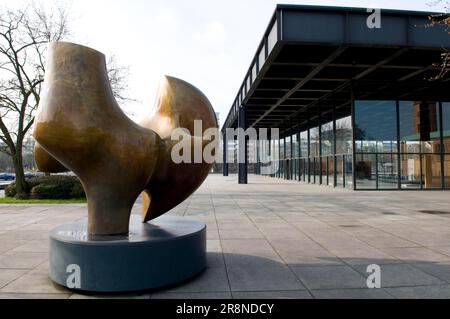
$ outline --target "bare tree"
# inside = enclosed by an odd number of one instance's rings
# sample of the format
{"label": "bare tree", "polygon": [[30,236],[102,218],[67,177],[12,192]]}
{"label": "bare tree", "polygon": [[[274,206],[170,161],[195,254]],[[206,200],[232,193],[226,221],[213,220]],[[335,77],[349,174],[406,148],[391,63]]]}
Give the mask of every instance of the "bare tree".
{"label": "bare tree", "polygon": [[[428,17],[429,23],[425,27],[443,26],[445,31],[450,35],[450,2],[447,0],[435,0],[428,4],[431,6],[435,6],[439,5],[443,6],[446,13],[434,14]],[[433,76],[428,80],[432,81],[436,81],[444,78],[450,70],[450,51],[445,48],[441,54],[441,60],[433,64],[434,68],[438,69],[438,73],[434,76]]]}
{"label": "bare tree", "polygon": [[24,9],[10,10],[3,10],[0,14],[0,128],[0,140],[4,145],[0,150],[10,156],[13,162],[16,176],[16,187],[18,196],[23,196],[26,186],[24,174],[22,150],[23,142],[34,122],[34,113],[40,101],[40,94],[45,72],[45,59],[48,42],[61,40],[68,35],[68,25],[67,12],[64,7],[59,7],[51,11],[46,11],[41,7],[34,5]]}
{"label": "bare tree", "polygon": [[[0,152],[4,153],[11,157],[14,166],[16,178],[16,189],[18,196],[25,196],[26,181],[24,175],[24,161],[22,152],[25,138],[30,135],[30,129],[34,122],[34,113],[38,106],[40,99],[40,95],[45,73],[46,53],[49,42],[64,40],[69,36],[69,16],[67,7],[59,6],[47,11],[41,6],[34,4],[24,9],[6,10],[0,10]],[[107,62],[108,73],[114,95],[119,102],[134,101],[124,95],[127,88],[126,78],[129,74],[128,67],[118,65],[113,55]]]}
{"label": "bare tree", "polygon": [[116,56],[114,54],[110,54],[106,62],[107,68],[107,72],[110,82],[114,98],[120,103],[135,102],[138,100],[128,97],[126,94],[128,87],[128,78],[130,74],[129,67],[130,66],[120,65],[117,62]]}

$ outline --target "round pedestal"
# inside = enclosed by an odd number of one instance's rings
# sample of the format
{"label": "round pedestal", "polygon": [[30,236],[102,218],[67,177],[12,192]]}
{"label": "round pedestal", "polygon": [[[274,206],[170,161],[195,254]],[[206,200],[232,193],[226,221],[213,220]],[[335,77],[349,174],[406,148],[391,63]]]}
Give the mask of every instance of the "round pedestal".
{"label": "round pedestal", "polygon": [[59,226],[50,232],[50,276],[52,280],[61,285],[71,289],[94,292],[116,292],[141,291],[173,284],[190,278],[198,274],[206,268],[206,224],[171,216],[164,216],[145,224],[141,223],[139,216],[132,216],[130,222],[130,232],[128,236],[105,236],[90,238],[87,234],[87,220],[85,219]]}

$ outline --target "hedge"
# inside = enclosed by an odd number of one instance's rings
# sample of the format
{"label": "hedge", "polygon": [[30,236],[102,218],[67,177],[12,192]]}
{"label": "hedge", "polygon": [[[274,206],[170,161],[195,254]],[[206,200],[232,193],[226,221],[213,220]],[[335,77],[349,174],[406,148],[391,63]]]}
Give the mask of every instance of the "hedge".
{"label": "hedge", "polygon": [[[25,195],[31,199],[59,199],[86,198],[86,196],[82,185],[76,176],[56,175],[50,175],[48,176],[43,176],[25,180],[26,182]],[[5,190],[5,195],[8,197],[17,197],[15,186],[15,183],[11,183]]]}

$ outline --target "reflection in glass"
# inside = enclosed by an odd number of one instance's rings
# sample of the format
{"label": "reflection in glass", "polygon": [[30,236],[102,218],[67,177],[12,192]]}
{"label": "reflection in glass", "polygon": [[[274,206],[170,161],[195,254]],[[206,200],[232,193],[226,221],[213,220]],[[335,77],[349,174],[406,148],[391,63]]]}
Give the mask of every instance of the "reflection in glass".
{"label": "reflection in glass", "polygon": [[378,189],[398,189],[398,158],[397,154],[390,154],[378,154],[377,159],[378,167],[377,165],[378,175]]}
{"label": "reflection in glass", "polygon": [[450,188],[450,155],[445,155],[444,158],[444,185],[446,188]]}
{"label": "reflection in glass", "polygon": [[416,189],[421,187],[421,176],[420,155],[418,154],[401,154],[401,187],[404,189]]}
{"label": "reflection in glass", "polygon": [[293,157],[291,155],[291,137],[289,136],[285,138],[285,151],[286,149],[285,153],[285,155],[286,153],[285,158],[289,158]]}
{"label": "reflection in glass", "polygon": [[353,156],[351,155],[345,155],[345,187],[350,188],[353,186]]}
{"label": "reflection in glass", "polygon": [[333,126],[333,122],[328,122],[330,123],[323,124],[321,127],[321,142],[322,154],[320,155],[332,155],[334,151],[334,139]]}
{"label": "reflection in glass", "polygon": [[300,160],[296,159],[294,160],[292,160],[292,179],[294,180],[298,180],[298,161]]}
{"label": "reflection in glass", "polygon": [[352,154],[353,135],[352,131],[351,116],[336,120],[336,154]]}
{"label": "reflection in glass", "polygon": [[443,133],[443,137],[444,151],[448,153],[450,153],[450,103],[442,103],[442,119]]}
{"label": "reflection in glass", "polygon": [[315,173],[314,175],[315,169],[315,162],[314,158],[309,158],[308,161],[309,166],[308,171],[309,175],[308,176],[308,182],[311,183],[315,183]]}
{"label": "reflection in glass", "polygon": [[292,148],[293,152],[292,157],[294,158],[298,158],[299,156],[299,150],[298,139],[298,135],[296,134],[292,136]]}
{"label": "reflection in glass", "polygon": [[376,155],[372,154],[356,154],[355,168],[356,188],[359,189],[376,189]]}
{"label": "reflection in glass", "polygon": [[319,138],[319,131],[318,127],[316,127],[310,129],[310,156],[318,156],[319,154],[320,141]]}
{"label": "reflection in glass", "polygon": [[271,140],[271,154],[273,154],[272,158],[274,159],[274,163],[276,175],[278,174],[280,169],[279,164],[279,141],[278,139],[276,140]]}
{"label": "reflection in glass", "polygon": [[344,186],[344,181],[343,168],[344,166],[343,157],[341,154],[340,156],[336,156],[336,171],[337,181],[336,185],[342,187]]}
{"label": "reflection in glass", "polygon": [[422,157],[422,178],[423,188],[428,189],[441,188],[441,156],[439,155],[424,154]]}
{"label": "reflection in glass", "polygon": [[320,184],[321,170],[321,158],[319,157],[315,157],[314,160],[314,181],[316,184]]}
{"label": "reflection in glass", "polygon": [[308,159],[304,159],[306,158],[302,159],[301,160],[301,173],[302,178],[301,178],[303,182],[308,182]]}
{"label": "reflection in glass", "polygon": [[321,157],[321,172],[322,184],[327,185],[328,185],[328,167],[327,158],[329,157],[323,156],[325,157]]}
{"label": "reflection in glass", "polygon": [[[333,131],[333,122],[329,122],[278,141],[272,148],[273,152],[278,152],[285,160],[278,163],[282,168],[278,175],[307,182],[334,186],[351,188],[355,177],[356,181],[355,189],[428,189],[450,188],[450,102],[441,103],[417,101],[398,101],[399,114],[397,119],[397,103],[393,101],[356,101],[354,106],[355,122],[355,141],[353,141],[352,121],[351,116],[338,119],[335,124],[337,130]],[[353,142],[355,146],[355,166],[353,166]],[[263,145],[260,150],[265,153]],[[344,112],[335,115],[343,116]]]}
{"label": "reflection in glass", "polygon": [[328,156],[328,170],[329,174],[328,185],[330,186],[334,186],[334,156]]}
{"label": "reflection in glass", "polygon": [[309,156],[308,151],[308,132],[306,131],[300,133],[300,152],[301,152],[300,156],[303,157],[307,157]]}
{"label": "reflection in glass", "polygon": [[433,102],[422,102],[400,101],[399,104],[399,111],[401,151],[405,153],[417,153],[421,152],[428,153],[440,153],[440,141],[439,108],[437,103]]}
{"label": "reflection in glass", "polygon": [[396,151],[397,134],[396,115],[396,101],[355,101],[355,133],[356,143],[360,149],[357,149],[358,152],[392,152]]}

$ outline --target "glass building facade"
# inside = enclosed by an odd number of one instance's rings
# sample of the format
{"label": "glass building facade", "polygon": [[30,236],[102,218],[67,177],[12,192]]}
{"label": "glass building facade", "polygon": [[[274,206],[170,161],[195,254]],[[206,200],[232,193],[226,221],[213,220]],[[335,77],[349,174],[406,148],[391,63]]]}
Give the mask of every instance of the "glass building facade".
{"label": "glass building facade", "polygon": [[278,169],[270,176],[309,183],[359,190],[432,190],[450,188],[450,102],[418,101],[393,101],[355,100],[350,115],[338,117],[296,132],[292,131],[276,141],[263,141],[260,150],[271,149],[279,154],[279,161],[271,164]]}

